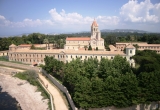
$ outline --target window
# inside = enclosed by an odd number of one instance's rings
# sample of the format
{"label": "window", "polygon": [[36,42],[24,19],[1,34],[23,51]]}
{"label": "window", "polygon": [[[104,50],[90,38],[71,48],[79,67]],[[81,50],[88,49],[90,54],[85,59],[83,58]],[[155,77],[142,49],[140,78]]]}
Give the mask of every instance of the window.
{"label": "window", "polygon": [[77,59],[77,56],[76,57]]}
{"label": "window", "polygon": [[82,55],[80,58],[82,59]]}
{"label": "window", "polygon": [[94,57],[97,59],[97,56]]}
{"label": "window", "polygon": [[68,58],[67,54],[66,57],[67,58]]}
{"label": "window", "polygon": [[59,54],[58,57],[59,59]]}
{"label": "window", "polygon": [[84,57],[87,58],[87,56]]}
{"label": "window", "polygon": [[102,55],[101,58],[102,60]]}
{"label": "window", "polygon": [[110,58],[113,59],[113,57]]}
{"label": "window", "polygon": [[42,55],[41,56],[42,58]]}
{"label": "window", "polygon": [[130,54],[132,54],[132,50],[130,50]]}
{"label": "window", "polygon": [[71,57],[72,59],[72,54]]}

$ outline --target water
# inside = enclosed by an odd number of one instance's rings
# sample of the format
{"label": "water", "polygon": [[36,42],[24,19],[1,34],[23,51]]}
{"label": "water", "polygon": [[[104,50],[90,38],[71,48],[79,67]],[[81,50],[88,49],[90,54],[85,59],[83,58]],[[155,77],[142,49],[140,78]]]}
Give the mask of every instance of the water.
{"label": "water", "polygon": [[0,85],[0,110],[21,110],[21,109],[18,105],[17,107],[18,101],[17,103],[16,99],[11,96],[6,92],[2,92],[2,89]]}

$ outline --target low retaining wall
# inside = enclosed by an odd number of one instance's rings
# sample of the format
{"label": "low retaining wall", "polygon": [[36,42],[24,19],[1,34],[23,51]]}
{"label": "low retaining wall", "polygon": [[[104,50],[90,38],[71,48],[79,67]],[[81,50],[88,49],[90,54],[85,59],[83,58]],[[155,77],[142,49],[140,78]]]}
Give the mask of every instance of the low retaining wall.
{"label": "low retaining wall", "polygon": [[51,110],[55,110],[53,104],[53,100],[52,96],[49,91],[45,88],[44,83],[43,85],[39,79],[38,80],[39,82],[45,90],[50,96],[51,108]]}
{"label": "low retaining wall", "polygon": [[73,110],[78,110],[74,104],[74,103],[68,91],[65,86],[64,86],[58,82],[55,78],[48,74],[47,73],[46,71],[42,69],[42,73],[49,78],[50,82],[51,80],[53,84],[57,87],[59,88],[57,89],[59,89],[65,94],[72,109]]}
{"label": "low retaining wall", "polygon": [[[134,105],[130,107],[126,107],[126,108],[116,108],[112,106],[111,107],[103,107],[103,108],[92,108],[88,110],[158,110],[157,108],[158,108],[158,102],[153,102],[147,105],[147,104],[139,104],[139,105]],[[160,109],[159,110],[160,110]]]}
{"label": "low retaining wall", "polygon": [[38,67],[34,67],[30,65],[21,64],[10,62],[4,61],[0,61],[0,65],[3,65],[8,67],[15,68],[13,67],[27,70],[35,70],[37,73],[39,70],[39,68]]}

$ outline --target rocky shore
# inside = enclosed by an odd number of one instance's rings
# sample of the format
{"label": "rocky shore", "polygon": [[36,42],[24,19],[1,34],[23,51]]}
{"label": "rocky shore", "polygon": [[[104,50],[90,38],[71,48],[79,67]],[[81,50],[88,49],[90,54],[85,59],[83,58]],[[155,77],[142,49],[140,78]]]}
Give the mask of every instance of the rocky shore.
{"label": "rocky shore", "polygon": [[14,98],[16,98],[17,102],[18,100],[20,107],[21,105],[22,110],[47,110],[48,108],[48,101],[47,99],[43,99],[43,96],[42,98],[41,93],[36,91],[38,89],[34,86],[30,85],[27,81],[23,80],[21,80],[10,75],[7,75],[7,73],[2,73],[1,71],[0,76],[0,85],[2,88],[2,92],[7,92]]}

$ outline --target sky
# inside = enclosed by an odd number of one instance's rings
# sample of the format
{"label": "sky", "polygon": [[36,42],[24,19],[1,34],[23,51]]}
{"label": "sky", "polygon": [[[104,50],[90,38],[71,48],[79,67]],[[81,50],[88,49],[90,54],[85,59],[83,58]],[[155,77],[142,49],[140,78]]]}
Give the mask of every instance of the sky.
{"label": "sky", "polygon": [[47,34],[56,33],[62,33],[75,32],[90,31],[91,25],[94,19],[96,20],[99,26],[99,29],[134,29],[143,30],[151,32],[160,32],[160,0],[0,0],[0,36],[8,36],[17,35],[36,32]]}

